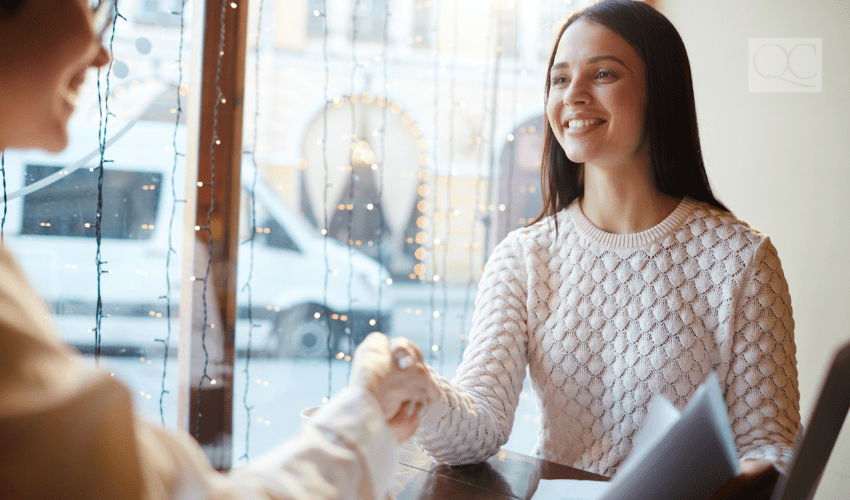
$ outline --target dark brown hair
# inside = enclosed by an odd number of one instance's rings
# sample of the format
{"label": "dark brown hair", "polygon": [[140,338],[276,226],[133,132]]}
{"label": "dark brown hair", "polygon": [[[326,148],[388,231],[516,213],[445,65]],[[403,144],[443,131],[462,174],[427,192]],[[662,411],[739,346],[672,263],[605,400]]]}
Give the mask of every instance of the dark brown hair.
{"label": "dark brown hair", "polygon": [[[689,61],[684,44],[678,32],[666,17],[645,3],[631,0],[605,0],[575,12],[567,19],[557,36],[548,65],[545,88],[544,101],[548,103],[551,72],[560,39],[571,24],[582,19],[598,24],[618,34],[635,48],[646,67],[647,105],[644,128],[644,133],[649,144],[652,175],[656,186],[662,193],[677,197],[688,196],[727,211],[726,207],[716,199],[711,189],[705,169],[699,140],[693,88]],[[542,159],[541,182],[544,206],[542,211],[533,222],[558,212],[583,195],[582,164],[570,161],[554,135],[547,117],[544,121],[544,146]]]}
{"label": "dark brown hair", "polygon": [[21,8],[25,0],[0,0],[0,14],[13,15]]}

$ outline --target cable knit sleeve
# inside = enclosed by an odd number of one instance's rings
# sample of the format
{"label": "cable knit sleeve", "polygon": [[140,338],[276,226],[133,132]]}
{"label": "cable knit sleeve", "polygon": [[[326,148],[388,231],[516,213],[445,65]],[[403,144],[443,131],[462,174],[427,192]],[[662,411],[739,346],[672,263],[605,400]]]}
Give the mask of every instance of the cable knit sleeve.
{"label": "cable knit sleeve", "polygon": [[800,423],[798,380],[791,301],[787,285],[776,250],[769,239],[765,238],[758,247],[742,279],[734,311],[734,327],[730,361],[726,379],[726,399],[738,451],[742,458],[762,458],[773,462],[783,472],[791,455],[791,447]]}
{"label": "cable knit sleeve", "polygon": [[435,461],[452,465],[481,462],[496,454],[509,437],[526,372],[527,350],[526,268],[523,259],[521,240],[515,233],[498,245],[486,265],[479,286],[469,343],[454,380],[450,382],[442,376],[436,376],[442,392],[442,401],[434,405],[414,438],[419,447]]}

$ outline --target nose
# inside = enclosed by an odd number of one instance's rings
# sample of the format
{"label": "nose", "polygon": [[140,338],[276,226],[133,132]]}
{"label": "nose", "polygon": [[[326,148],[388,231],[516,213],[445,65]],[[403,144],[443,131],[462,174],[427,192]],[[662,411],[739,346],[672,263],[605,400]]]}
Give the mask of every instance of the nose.
{"label": "nose", "polygon": [[586,104],[590,103],[590,95],[587,89],[587,85],[582,78],[574,78],[570,83],[570,84],[563,94],[563,104],[571,106]]}
{"label": "nose", "polygon": [[89,66],[97,68],[105,66],[109,62],[110,58],[108,53],[101,43],[98,42],[95,47],[96,47],[96,52],[92,61]]}

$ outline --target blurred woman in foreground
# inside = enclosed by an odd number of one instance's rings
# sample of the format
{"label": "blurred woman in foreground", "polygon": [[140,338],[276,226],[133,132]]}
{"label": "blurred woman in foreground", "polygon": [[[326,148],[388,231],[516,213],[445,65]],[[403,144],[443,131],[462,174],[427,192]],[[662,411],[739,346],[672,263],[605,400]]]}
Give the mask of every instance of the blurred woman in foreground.
{"label": "blurred woman in foreground", "polygon": [[[21,499],[250,498],[265,499],[384,498],[393,478],[397,443],[409,438],[417,427],[419,410],[436,397],[436,389],[416,346],[402,338],[389,342],[381,333],[368,336],[355,353],[349,386],[331,399],[293,439],[226,476],[215,472],[194,439],[147,423],[134,414],[129,390],[105,372],[79,363],[76,354],[59,340],[47,309],[28,284],[6,249],[0,246],[0,497]],[[0,151],[9,148],[38,148],[55,153],[68,145],[67,124],[88,68],[103,66],[110,60],[100,41],[112,16],[112,0],[90,4],[85,0],[0,0]]]}

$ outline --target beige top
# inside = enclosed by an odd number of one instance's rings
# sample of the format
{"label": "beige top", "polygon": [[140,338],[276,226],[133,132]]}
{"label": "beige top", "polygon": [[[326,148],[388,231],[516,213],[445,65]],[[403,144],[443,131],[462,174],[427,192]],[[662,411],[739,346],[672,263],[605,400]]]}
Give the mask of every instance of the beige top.
{"label": "beige top", "polygon": [[716,371],[723,389],[740,457],[762,457],[784,468],[800,421],[791,299],[776,251],[768,238],[727,212],[687,197],[662,223],[638,234],[609,234],[596,227],[584,216],[577,202],[559,213],[557,233],[551,217],[511,233],[493,252],[482,276],[467,350],[453,382],[441,377],[442,403],[434,406],[413,440],[438,462],[452,464],[479,462],[495,454],[509,438],[527,367],[541,422],[534,454],[546,459],[612,477],[632,448],[632,441],[653,396],[662,395],[682,410],[711,371]]}
{"label": "beige top", "polygon": [[395,438],[386,423],[376,399],[360,388],[349,388],[336,395],[294,438],[229,475],[217,474],[196,442],[185,433],[174,433],[144,421],[134,414],[129,390],[108,374],[78,362],[76,353],[61,343],[53,327],[48,310],[31,289],[5,248],[0,247],[0,498],[31,499],[357,499],[384,498],[391,485],[396,462]]}

